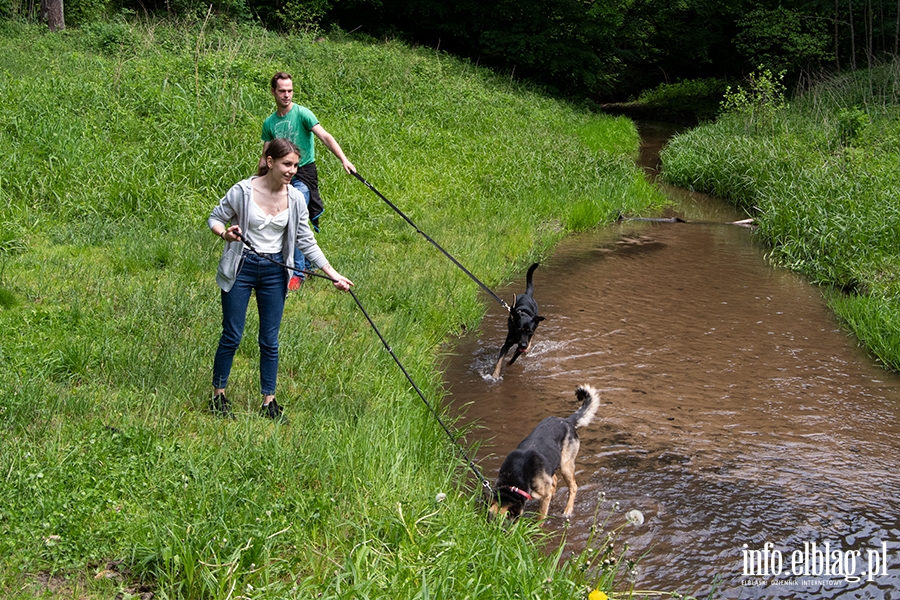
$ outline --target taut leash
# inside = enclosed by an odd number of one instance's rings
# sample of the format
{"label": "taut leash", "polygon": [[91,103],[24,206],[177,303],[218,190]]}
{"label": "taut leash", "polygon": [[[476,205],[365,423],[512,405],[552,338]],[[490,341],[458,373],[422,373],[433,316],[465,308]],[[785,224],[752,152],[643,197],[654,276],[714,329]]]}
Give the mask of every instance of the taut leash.
{"label": "taut leash", "polygon": [[498,296],[466,268],[454,257],[423,231],[405,214],[356,171],[351,173],[396,212],[420,234],[439,250],[469,277],[499,303],[509,312],[511,308],[505,301]]}

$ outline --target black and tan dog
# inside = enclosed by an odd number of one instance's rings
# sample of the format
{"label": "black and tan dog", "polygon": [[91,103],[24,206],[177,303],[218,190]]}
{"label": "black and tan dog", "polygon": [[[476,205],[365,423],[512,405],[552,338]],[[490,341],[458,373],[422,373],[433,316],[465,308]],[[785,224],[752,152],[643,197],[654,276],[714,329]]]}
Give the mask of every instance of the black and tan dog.
{"label": "black and tan dog", "polygon": [[551,500],[557,488],[557,468],[568,488],[568,497],[564,516],[569,517],[573,511],[577,488],[575,477],[575,461],[580,449],[580,443],[576,429],[591,424],[599,407],[600,399],[598,391],[589,385],[581,385],[576,390],[576,396],[582,403],[580,408],[568,418],[548,417],[541,421],[535,428],[504,461],[500,469],[489,511],[492,516],[508,514],[514,518],[523,513],[526,500],[540,499],[540,514],[542,518],[547,516]]}
{"label": "black and tan dog", "polygon": [[533,274],[539,264],[534,262],[527,271],[526,292],[516,298],[508,319],[508,335],[499,353],[492,376],[495,380],[500,377],[504,358],[512,346],[516,346],[515,352],[507,366],[512,365],[520,355],[525,354],[530,350],[534,333],[539,323],[546,319],[538,314],[538,305],[533,296]]}

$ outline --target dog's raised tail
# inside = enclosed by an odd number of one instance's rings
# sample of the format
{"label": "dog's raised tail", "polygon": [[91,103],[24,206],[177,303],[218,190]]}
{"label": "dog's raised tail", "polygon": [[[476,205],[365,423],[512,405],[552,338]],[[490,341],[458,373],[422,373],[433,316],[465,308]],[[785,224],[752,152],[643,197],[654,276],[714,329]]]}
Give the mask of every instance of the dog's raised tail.
{"label": "dog's raised tail", "polygon": [[533,263],[529,268],[526,275],[526,294],[531,295],[533,294],[533,275],[534,271],[539,267],[539,263]]}
{"label": "dog's raised tail", "polygon": [[568,418],[573,421],[576,428],[587,426],[593,421],[600,404],[600,396],[598,391],[590,385],[584,384],[576,387],[576,397],[582,401],[581,407]]}

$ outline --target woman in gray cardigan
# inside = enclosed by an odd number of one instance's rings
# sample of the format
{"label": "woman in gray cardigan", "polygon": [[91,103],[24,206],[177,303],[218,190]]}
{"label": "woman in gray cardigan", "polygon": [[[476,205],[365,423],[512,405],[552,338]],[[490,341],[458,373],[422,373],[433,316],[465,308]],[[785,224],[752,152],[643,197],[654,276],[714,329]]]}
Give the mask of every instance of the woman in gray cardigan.
{"label": "woman in gray cardigan", "polygon": [[[208,220],[209,229],[227,243],[219,263],[216,278],[220,288],[223,313],[223,328],[213,366],[213,397],[209,406],[214,413],[228,417],[234,416],[225,390],[235,354],[242,337],[251,291],[255,291],[259,316],[260,383],[263,399],[262,416],[283,421],[282,409],[275,400],[278,360],[278,334],[282,318],[289,276],[293,267],[294,247],[299,248],[309,261],[331,278],[336,289],[348,291],[353,283],[333,269],[318,246],[308,223],[308,212],[304,198],[290,183],[299,162],[299,149],[287,139],[276,139],[266,147],[265,166],[261,165],[256,176],[239,182],[232,187],[213,210]],[[237,235],[242,235],[258,252],[285,266],[279,266],[249,251]]]}

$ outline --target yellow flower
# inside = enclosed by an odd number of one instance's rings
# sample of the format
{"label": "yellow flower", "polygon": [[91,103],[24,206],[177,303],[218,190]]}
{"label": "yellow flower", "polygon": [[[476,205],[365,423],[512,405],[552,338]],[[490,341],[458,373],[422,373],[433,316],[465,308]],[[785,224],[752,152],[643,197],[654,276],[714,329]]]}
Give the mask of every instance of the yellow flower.
{"label": "yellow flower", "polygon": [[589,593],[588,600],[609,600],[608,596],[604,592],[594,589]]}

